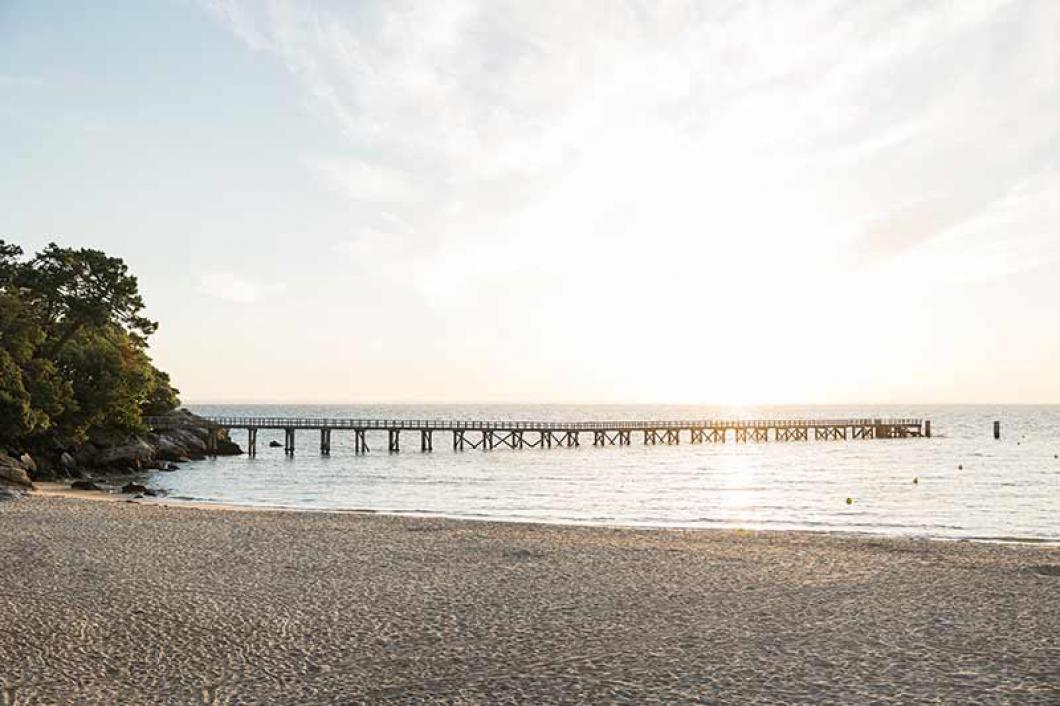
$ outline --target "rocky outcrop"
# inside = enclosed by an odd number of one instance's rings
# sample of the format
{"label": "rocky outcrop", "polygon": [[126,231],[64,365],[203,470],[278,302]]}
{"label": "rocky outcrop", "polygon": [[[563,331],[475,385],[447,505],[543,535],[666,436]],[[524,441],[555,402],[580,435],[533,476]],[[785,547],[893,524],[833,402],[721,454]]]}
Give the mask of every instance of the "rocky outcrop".
{"label": "rocky outcrop", "polygon": [[32,459],[25,455],[23,464],[8,457],[12,463],[26,471],[32,479],[41,481],[65,478],[85,478],[86,472],[97,474],[118,474],[139,472],[148,469],[175,470],[173,463],[206,458],[209,446],[208,441],[211,437],[215,440],[213,446],[217,455],[239,455],[243,450],[229,439],[227,431],[211,424],[206,420],[185,410],[181,410],[157,419],[151,432],[141,435],[130,435],[95,429],[86,442],[76,447],[63,450],[51,459],[40,457]]}
{"label": "rocky outcrop", "polygon": [[110,468],[125,468],[140,470],[155,459],[157,454],[157,449],[146,441],[136,438],[128,443],[101,449],[95,456],[93,460],[95,466]]}

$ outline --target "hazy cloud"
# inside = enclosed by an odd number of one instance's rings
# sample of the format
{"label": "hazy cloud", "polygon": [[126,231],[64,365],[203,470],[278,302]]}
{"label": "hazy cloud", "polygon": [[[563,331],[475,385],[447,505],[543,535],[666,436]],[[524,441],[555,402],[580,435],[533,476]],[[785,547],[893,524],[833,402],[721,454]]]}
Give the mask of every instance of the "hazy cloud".
{"label": "hazy cloud", "polygon": [[199,278],[196,289],[201,293],[219,299],[236,303],[251,303],[259,301],[265,292],[264,286],[254,281],[229,271],[220,271],[204,274]]}
{"label": "hazy cloud", "polygon": [[[634,272],[660,297],[705,296],[761,281],[774,289],[843,277],[850,267],[880,267],[897,256],[912,273],[941,258],[967,263],[966,253],[994,239],[1005,252],[1006,273],[1039,264],[1043,229],[1010,227],[1036,199],[1012,200],[1018,184],[1033,183],[1036,194],[1052,192],[1060,141],[1059,5],[1045,1],[971,0],[957,4],[824,0],[806,3],[594,2],[431,2],[346,3],[231,0],[208,5],[248,45],[274,53],[302,84],[309,106],[348,138],[350,155],[311,155],[306,163],[358,205],[357,225],[386,232],[381,213],[395,213],[405,224],[406,260],[420,258],[418,277],[472,301],[481,290],[528,311],[542,301],[495,287],[498,278],[532,277],[549,283],[548,297],[603,291],[633,307],[654,305],[628,285]],[[460,286],[438,284],[459,272]],[[352,240],[357,251],[372,239]]]}

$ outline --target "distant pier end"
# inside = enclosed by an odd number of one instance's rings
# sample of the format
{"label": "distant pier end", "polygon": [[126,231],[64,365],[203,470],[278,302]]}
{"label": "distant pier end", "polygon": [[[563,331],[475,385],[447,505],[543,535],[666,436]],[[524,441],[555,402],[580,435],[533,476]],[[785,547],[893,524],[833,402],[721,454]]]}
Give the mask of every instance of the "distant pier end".
{"label": "distant pier end", "polygon": [[[895,439],[932,436],[930,420],[900,418],[894,419],[833,419],[594,421],[572,422],[524,421],[411,420],[407,419],[373,420],[367,419],[215,416],[204,418],[221,429],[248,431],[248,455],[256,455],[258,430],[284,431],[286,455],[295,454],[295,431],[311,430],[320,432],[320,454],[330,456],[332,432],[336,430],[353,432],[355,454],[369,453],[367,431],[386,432],[388,453],[399,453],[401,432],[419,434],[420,452],[432,452],[435,432],[451,433],[453,451],[474,449],[578,447],[590,434],[594,446],[631,445],[636,439],[646,445],[680,444],[684,437],[688,443],[726,443],[729,438],[738,443],[778,441],[835,440]],[[154,428],[163,428],[172,423],[172,417],[149,417],[144,421]]]}

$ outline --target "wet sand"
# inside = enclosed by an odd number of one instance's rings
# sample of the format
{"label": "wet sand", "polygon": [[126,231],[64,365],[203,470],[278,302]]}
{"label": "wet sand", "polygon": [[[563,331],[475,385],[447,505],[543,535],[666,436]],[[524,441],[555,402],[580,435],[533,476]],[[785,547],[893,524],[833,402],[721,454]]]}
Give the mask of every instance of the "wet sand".
{"label": "wet sand", "polygon": [[0,704],[338,704],[368,702],[521,703],[582,702],[863,703],[1060,703],[1060,550],[1052,547],[734,531],[645,531],[322,513],[239,511],[37,495],[0,505]]}

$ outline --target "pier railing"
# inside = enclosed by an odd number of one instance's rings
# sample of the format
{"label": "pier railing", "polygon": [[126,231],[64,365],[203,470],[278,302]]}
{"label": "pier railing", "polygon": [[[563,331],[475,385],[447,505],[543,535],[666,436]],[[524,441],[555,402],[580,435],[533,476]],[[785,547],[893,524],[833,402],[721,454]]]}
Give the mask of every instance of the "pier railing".
{"label": "pier railing", "polygon": [[[294,454],[296,430],[319,430],[321,454],[330,454],[332,431],[349,430],[353,432],[355,453],[369,452],[367,431],[386,431],[390,453],[399,452],[401,432],[419,432],[421,451],[432,451],[434,432],[451,432],[454,451],[466,449],[580,447],[580,434],[592,433],[594,446],[631,445],[633,432],[642,433],[644,445],[679,444],[684,434],[690,443],[725,443],[731,432],[735,442],[794,441],[809,440],[812,430],[814,440],[878,439],[931,436],[930,421],[911,418],[846,418],[647,420],[571,421],[523,420],[367,419],[319,417],[210,416],[203,418],[214,426],[209,433],[208,446],[216,443],[217,428],[247,430],[248,454],[256,455],[258,430],[284,430],[284,452]],[[157,430],[187,424],[186,417],[148,417],[145,422]]]}
{"label": "pier railing", "polygon": [[[670,429],[715,428],[813,428],[881,425],[910,427],[922,425],[922,420],[909,418],[870,418],[838,419],[817,418],[797,419],[732,419],[569,421],[564,422],[543,420],[486,420],[386,419],[231,416],[205,416],[206,420],[220,427],[242,429],[250,428],[269,429],[320,429],[417,430],[572,431]],[[149,425],[160,428],[174,424],[172,417],[149,417],[146,421]]]}

